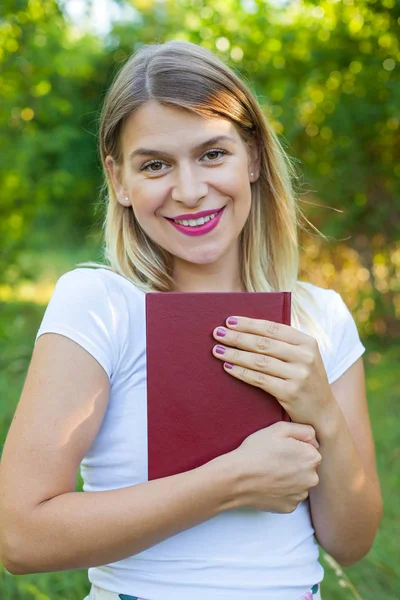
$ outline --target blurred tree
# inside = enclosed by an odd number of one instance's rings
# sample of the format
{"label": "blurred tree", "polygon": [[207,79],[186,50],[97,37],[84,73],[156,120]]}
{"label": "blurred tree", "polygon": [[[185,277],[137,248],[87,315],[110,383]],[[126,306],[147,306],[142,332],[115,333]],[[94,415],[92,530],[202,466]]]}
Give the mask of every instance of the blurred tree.
{"label": "blurred tree", "polygon": [[[400,118],[399,43],[400,3],[392,0],[297,1],[278,5],[264,0],[119,0],[134,6],[138,13],[134,22],[116,24],[108,40],[108,48],[118,62],[142,44],[174,38],[183,39],[208,47],[236,68],[255,91],[288,153],[298,161],[306,183],[299,187],[300,199],[307,218],[334,240],[349,240],[354,251],[350,259],[346,249],[337,253],[335,243],[324,256],[331,265],[324,269],[321,285],[336,285],[350,295],[359,306],[358,316],[365,321],[365,333],[399,333],[400,299],[399,241],[400,235]],[[306,269],[311,266],[305,259],[302,264]]]}
{"label": "blurred tree", "polygon": [[[113,24],[108,35],[99,37],[67,22],[55,0],[5,0],[0,25],[0,93],[2,98],[0,150],[5,158],[0,167],[3,184],[0,189],[1,231],[8,252],[25,237],[34,214],[37,228],[43,223],[79,238],[83,238],[92,219],[100,183],[94,136],[98,109],[104,90],[123,61],[142,44],[183,38],[210,48],[239,71],[258,97],[288,153],[299,161],[305,182],[298,188],[307,217],[329,237],[352,240],[353,257],[345,250],[324,255],[330,266],[324,270],[324,284],[343,286],[334,274],[343,271],[360,293],[360,313],[376,323],[368,331],[382,333],[382,316],[393,320],[400,315],[400,250],[397,245],[400,229],[400,122],[399,45],[400,3],[393,0],[301,0],[283,3],[253,0],[118,0],[119,6],[131,8],[131,15]],[[353,261],[355,266],[346,272],[344,266]]]}
{"label": "blurred tree", "polygon": [[15,252],[26,245],[33,222],[44,231],[50,230],[56,245],[60,239],[70,236],[71,242],[81,240],[84,229],[93,222],[93,203],[97,200],[95,192],[100,180],[96,159],[95,125],[97,108],[104,77],[98,62],[101,55],[101,43],[95,36],[78,36],[67,24],[55,0],[3,0],[1,8],[0,29],[0,93],[1,97],[0,120],[0,153],[2,157],[0,168],[0,236],[2,247],[0,270],[3,279],[14,280],[23,274],[15,266]]}
{"label": "blurred tree", "polygon": [[107,41],[107,46],[117,62],[143,44],[175,38],[185,39],[209,48],[236,67],[255,90],[290,153],[300,159],[307,179],[321,198],[333,206],[344,211],[342,217],[331,219],[326,211],[314,213],[327,235],[348,236],[357,224],[357,232],[370,236],[382,232],[388,241],[398,239],[400,231],[400,112],[399,44],[400,3],[390,0],[298,1],[279,5],[263,0],[119,0],[119,4],[130,4],[138,11],[136,20],[115,25]]}

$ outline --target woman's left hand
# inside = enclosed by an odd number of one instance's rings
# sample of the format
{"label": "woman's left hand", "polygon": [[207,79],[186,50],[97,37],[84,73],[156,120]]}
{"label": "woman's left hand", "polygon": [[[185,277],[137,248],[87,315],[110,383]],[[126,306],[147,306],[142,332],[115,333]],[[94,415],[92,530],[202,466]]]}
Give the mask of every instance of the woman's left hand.
{"label": "woman's left hand", "polygon": [[269,321],[242,317],[229,317],[226,321],[226,327],[217,327],[212,334],[219,344],[213,347],[213,355],[224,362],[224,368],[227,373],[251,385],[257,386],[276,397],[293,421],[313,425],[317,432],[336,402],[329,385],[325,369],[316,339],[290,326]]}

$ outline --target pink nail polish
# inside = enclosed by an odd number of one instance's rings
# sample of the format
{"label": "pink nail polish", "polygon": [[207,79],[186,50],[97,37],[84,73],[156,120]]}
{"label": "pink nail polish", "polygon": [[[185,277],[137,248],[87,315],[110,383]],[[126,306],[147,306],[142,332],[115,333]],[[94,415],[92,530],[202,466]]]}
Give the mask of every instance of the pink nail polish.
{"label": "pink nail polish", "polygon": [[217,345],[215,348],[215,350],[217,354],[221,354],[221,355],[225,353],[225,348],[223,346]]}
{"label": "pink nail polish", "polygon": [[234,366],[230,363],[226,362],[224,363],[224,367],[228,369],[232,369],[233,367]]}
{"label": "pink nail polish", "polygon": [[227,321],[229,325],[237,325],[238,323],[238,319],[235,317],[229,317]]}
{"label": "pink nail polish", "polygon": [[222,337],[224,337],[226,334],[226,330],[223,328],[217,328],[216,332],[217,336]]}

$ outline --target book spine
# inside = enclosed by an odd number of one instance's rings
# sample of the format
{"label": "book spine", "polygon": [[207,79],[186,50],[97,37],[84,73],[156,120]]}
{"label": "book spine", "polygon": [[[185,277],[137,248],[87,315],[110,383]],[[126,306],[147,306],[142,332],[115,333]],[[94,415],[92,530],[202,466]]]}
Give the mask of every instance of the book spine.
{"label": "book spine", "polygon": [[291,292],[283,292],[283,322],[284,324],[291,325]]}

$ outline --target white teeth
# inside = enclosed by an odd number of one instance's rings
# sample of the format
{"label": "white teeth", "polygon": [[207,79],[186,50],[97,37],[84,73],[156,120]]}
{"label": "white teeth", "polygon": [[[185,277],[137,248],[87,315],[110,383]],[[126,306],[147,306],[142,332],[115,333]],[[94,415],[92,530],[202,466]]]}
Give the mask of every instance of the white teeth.
{"label": "white teeth", "polygon": [[210,220],[214,218],[215,218],[218,213],[217,212],[207,216],[206,217],[202,217],[196,220],[192,219],[188,220],[173,220],[177,223],[186,226],[196,227],[204,224]]}

